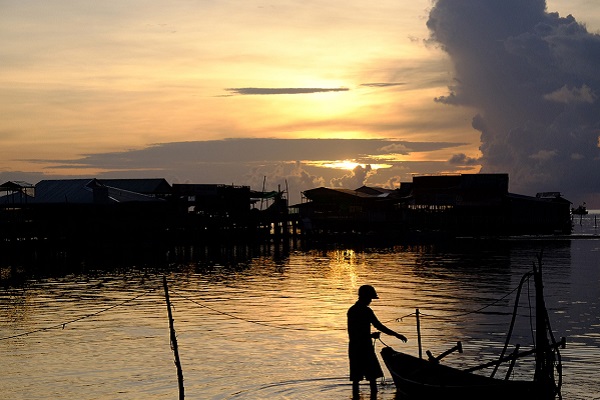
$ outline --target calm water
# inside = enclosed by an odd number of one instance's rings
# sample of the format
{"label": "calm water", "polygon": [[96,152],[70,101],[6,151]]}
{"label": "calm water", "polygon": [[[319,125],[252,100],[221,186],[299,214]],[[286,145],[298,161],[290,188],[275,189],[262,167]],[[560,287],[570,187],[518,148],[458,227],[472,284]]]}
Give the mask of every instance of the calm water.
{"label": "calm water", "polygon": [[[563,241],[520,240],[495,243],[468,242],[446,248],[428,246],[396,247],[358,251],[342,247],[326,250],[301,250],[256,257],[234,267],[216,264],[206,269],[193,265],[167,275],[183,371],[186,399],[351,399],[351,391],[347,375],[345,312],[354,301],[357,287],[366,282],[375,285],[381,298],[371,305],[381,320],[410,339],[405,345],[393,337],[381,337],[387,345],[418,355],[414,311],[418,308],[422,314],[423,348],[437,355],[461,340],[466,352],[448,356],[443,362],[463,368],[494,359],[501,349],[512,313],[514,291],[523,273],[530,269],[538,252],[543,250],[546,300],[556,337],[567,336],[568,346],[562,352],[564,368],[563,398],[568,400],[600,398],[600,260],[600,239]],[[178,397],[177,375],[169,342],[168,320],[161,274],[132,270],[126,272],[65,277],[29,283],[25,288],[0,290],[0,399],[173,399]],[[529,347],[531,335],[527,294],[533,295],[533,283],[530,292],[524,288],[514,342]],[[596,233],[592,214],[575,223],[577,233]],[[395,399],[395,389],[389,377],[381,386],[378,399]],[[533,367],[526,360],[518,362],[519,376],[529,377]],[[363,397],[368,398],[367,385]]]}

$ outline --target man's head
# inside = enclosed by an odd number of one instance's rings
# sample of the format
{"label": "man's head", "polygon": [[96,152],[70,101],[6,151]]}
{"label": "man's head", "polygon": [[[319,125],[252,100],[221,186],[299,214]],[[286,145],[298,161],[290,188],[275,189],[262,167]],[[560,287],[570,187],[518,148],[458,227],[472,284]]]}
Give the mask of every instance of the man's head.
{"label": "man's head", "polygon": [[373,299],[377,299],[379,298],[376,291],[374,287],[370,285],[361,285],[363,286],[359,287],[358,294],[359,298],[364,299],[372,300]]}

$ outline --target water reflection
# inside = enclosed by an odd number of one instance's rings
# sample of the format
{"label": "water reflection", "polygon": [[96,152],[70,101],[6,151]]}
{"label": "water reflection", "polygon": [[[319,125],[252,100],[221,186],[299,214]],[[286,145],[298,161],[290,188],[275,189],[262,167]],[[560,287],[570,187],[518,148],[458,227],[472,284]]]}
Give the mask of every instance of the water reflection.
{"label": "water reflection", "polygon": [[[298,247],[181,249],[173,269],[108,269],[29,282],[24,287],[0,290],[0,339],[57,325],[59,327],[0,341],[0,365],[4,373],[0,388],[7,399],[64,398],[94,399],[131,398],[171,399],[177,394],[177,386],[162,290],[162,276],[167,274],[186,388],[186,397],[212,399],[317,398],[324,399],[351,399],[347,362],[346,310],[355,301],[357,287],[368,282],[377,287],[380,298],[371,305],[383,323],[409,337],[407,345],[391,338],[385,343],[414,355],[418,352],[414,314],[417,307],[422,313],[423,346],[438,355],[461,339],[466,353],[450,356],[443,361],[456,366],[470,366],[496,357],[503,344],[512,310],[515,289],[523,273],[530,269],[537,253],[543,249],[547,305],[558,336],[568,336],[568,348],[562,352],[565,366],[564,399],[590,399],[600,392],[600,384],[594,372],[600,367],[600,320],[597,308],[600,295],[599,241],[546,241],[533,240],[492,243],[466,241],[444,245],[407,246],[302,248]],[[516,337],[524,347],[531,337],[527,299],[530,294],[525,289]],[[396,399],[395,390],[389,378],[377,397],[382,400]],[[59,324],[98,313],[63,327]],[[524,374],[532,369],[523,361]]]}

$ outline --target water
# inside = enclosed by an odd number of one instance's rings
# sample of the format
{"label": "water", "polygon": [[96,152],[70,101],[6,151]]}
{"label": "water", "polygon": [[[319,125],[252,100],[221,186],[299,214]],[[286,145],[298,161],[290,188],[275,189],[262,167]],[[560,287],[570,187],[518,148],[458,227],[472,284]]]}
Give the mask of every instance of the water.
{"label": "water", "polygon": [[[351,390],[347,375],[345,311],[356,299],[356,289],[365,282],[376,286],[380,297],[371,306],[383,323],[410,338],[408,344],[382,334],[385,344],[417,356],[418,352],[414,312],[418,308],[422,314],[423,348],[436,355],[463,341],[464,353],[447,356],[442,362],[463,368],[494,359],[501,349],[510,320],[516,288],[523,273],[529,270],[538,252],[543,251],[546,301],[556,337],[567,336],[567,348],[561,351],[564,367],[563,399],[570,400],[600,398],[600,314],[598,309],[600,296],[599,239],[553,241],[527,240],[488,243],[464,241],[460,246],[408,246],[355,250],[339,246],[326,250],[297,250],[254,257],[234,266],[192,264],[167,275],[187,399],[351,399]],[[162,273],[134,269],[118,272],[47,279],[30,283],[23,288],[0,289],[0,399],[172,399],[178,396],[177,376],[170,344]],[[520,342],[523,349],[531,343],[527,295],[533,295],[524,287],[514,343]],[[395,389],[387,371],[387,379],[381,382],[378,400],[395,400]],[[530,377],[533,365],[525,360],[517,362],[517,377]],[[586,234],[594,234],[593,213],[575,228]],[[368,399],[368,386],[362,387],[363,398]]]}

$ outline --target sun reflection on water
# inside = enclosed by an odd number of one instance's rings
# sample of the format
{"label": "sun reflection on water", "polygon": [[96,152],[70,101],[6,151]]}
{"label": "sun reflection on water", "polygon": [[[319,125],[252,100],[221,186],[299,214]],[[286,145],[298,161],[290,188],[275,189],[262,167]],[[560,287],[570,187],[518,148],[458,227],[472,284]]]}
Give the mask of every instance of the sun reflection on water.
{"label": "sun reflection on water", "polygon": [[[464,315],[501,298],[514,289],[524,271],[529,269],[535,248],[523,246],[492,250],[480,249],[441,251],[429,246],[401,246],[368,250],[345,247],[296,251],[285,254],[254,256],[241,266],[214,265],[201,269],[189,267],[167,275],[188,397],[214,399],[306,398],[309,393],[325,400],[348,398],[346,312],[356,299],[356,289],[363,283],[373,284],[381,297],[371,305],[381,321],[410,338],[406,344],[384,335],[384,342],[398,349],[417,356],[416,308],[420,308],[423,349],[439,355],[461,340],[466,351],[443,360],[450,365],[467,366],[494,358],[503,343],[513,301],[507,299],[482,312]],[[116,392],[123,398],[137,398],[141,392],[153,399],[169,399],[176,395],[177,385],[169,339],[161,275],[116,273],[93,277],[70,277],[37,282],[19,291],[3,291],[1,297],[0,335],[4,337],[50,326],[56,327],[0,342],[0,362],[4,372],[0,388],[7,398],[21,399],[42,397],[92,399],[113,398]],[[565,349],[565,399],[588,398],[600,390],[595,374],[600,358],[600,317],[589,311],[598,307],[597,243],[588,241],[550,246],[545,250],[547,301],[557,335],[571,336],[572,346]],[[110,307],[109,311],[60,328],[60,324]],[[393,400],[394,389],[383,387],[379,400]],[[516,337],[524,343],[530,333],[528,328],[515,330]],[[133,302],[121,303],[147,292]]]}

